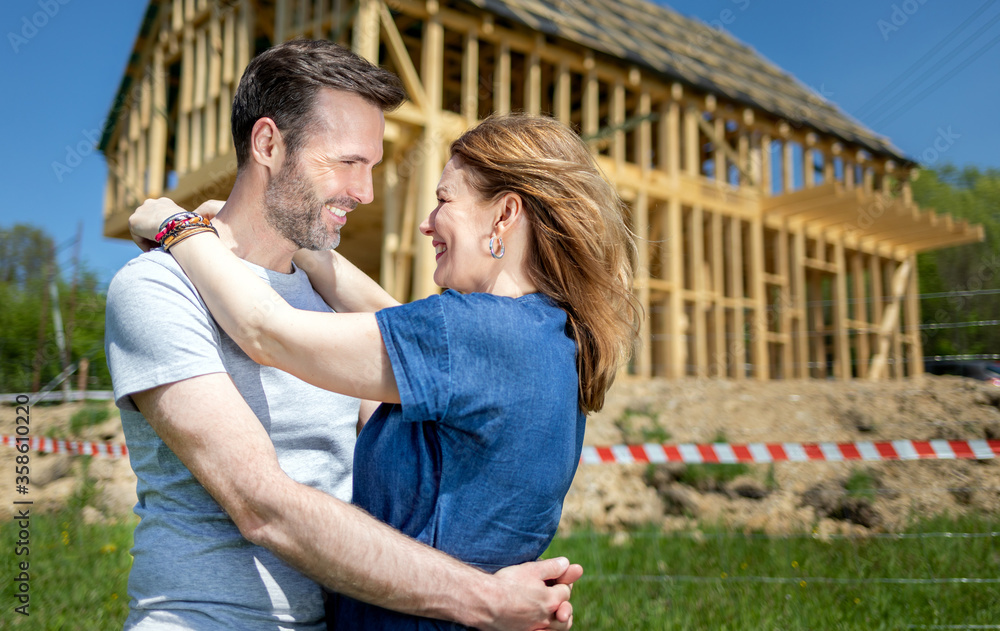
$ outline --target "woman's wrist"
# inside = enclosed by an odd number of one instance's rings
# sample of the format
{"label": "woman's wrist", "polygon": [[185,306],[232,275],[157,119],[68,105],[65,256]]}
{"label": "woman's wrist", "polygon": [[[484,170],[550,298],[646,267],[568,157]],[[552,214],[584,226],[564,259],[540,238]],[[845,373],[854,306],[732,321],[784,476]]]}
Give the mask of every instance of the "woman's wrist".
{"label": "woman's wrist", "polygon": [[155,239],[168,253],[173,246],[195,235],[210,232],[217,237],[218,233],[208,220],[201,216],[194,213],[179,213],[162,222],[160,231],[155,235]]}

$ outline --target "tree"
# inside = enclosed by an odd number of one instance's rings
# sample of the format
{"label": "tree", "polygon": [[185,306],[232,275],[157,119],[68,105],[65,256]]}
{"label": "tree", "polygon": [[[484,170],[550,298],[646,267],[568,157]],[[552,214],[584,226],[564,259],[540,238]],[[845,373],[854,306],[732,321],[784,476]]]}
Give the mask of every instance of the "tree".
{"label": "tree", "polygon": [[941,293],[943,297],[922,300],[922,324],[963,325],[952,328],[924,329],[923,334],[924,355],[1000,354],[1000,326],[991,325],[968,326],[971,323],[1000,319],[1000,294],[968,294],[985,290],[1000,290],[1000,170],[990,169],[983,171],[973,167],[959,169],[953,166],[945,166],[939,169],[923,171],[913,186],[914,199],[920,206],[983,225],[985,229],[985,242],[929,252],[919,255],[918,264],[921,293]]}
{"label": "tree", "polygon": [[[46,384],[58,375],[63,367],[56,342],[51,303],[42,313],[50,275],[58,288],[59,306],[65,324],[69,321],[71,286],[61,275],[54,256],[54,244],[51,236],[35,226],[18,224],[8,228],[0,227],[0,392],[17,393],[30,391],[39,342],[39,330],[43,316],[45,321],[41,357],[41,384]],[[97,276],[82,265],[78,279],[73,321],[69,359],[72,364],[85,357],[90,360],[88,389],[110,389],[110,381],[103,349],[105,296],[98,288]]]}

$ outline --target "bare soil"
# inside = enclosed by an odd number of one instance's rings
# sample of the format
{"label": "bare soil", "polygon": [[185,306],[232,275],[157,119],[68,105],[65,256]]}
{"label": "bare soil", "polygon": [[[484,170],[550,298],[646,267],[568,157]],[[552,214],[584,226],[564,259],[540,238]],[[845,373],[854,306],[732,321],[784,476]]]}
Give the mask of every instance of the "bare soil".
{"label": "bare soil", "polygon": [[[735,466],[613,464],[581,466],[565,503],[561,530],[589,527],[605,532],[652,526],[668,530],[692,530],[711,524],[732,530],[776,534],[811,532],[819,534],[893,532],[907,525],[915,517],[973,512],[1000,517],[1000,459],[833,463],[814,462]],[[586,445],[655,442],[842,442],[862,440],[1000,439],[1000,387],[961,378],[925,376],[921,379],[880,383],[821,381],[736,382],[711,380],[621,381],[610,392],[604,409],[589,418]],[[135,501],[135,479],[126,459],[115,460],[30,452],[30,493],[26,496],[15,493],[15,449],[0,447],[0,471],[7,471],[0,486],[0,520],[13,515],[13,499],[33,499],[35,511],[55,510],[83,492],[88,498],[84,514],[87,520],[128,520]],[[30,427],[34,436],[69,437],[69,420],[84,403],[32,407]],[[107,421],[80,431],[74,438],[93,441],[125,442],[116,412]],[[0,406],[0,434],[11,435],[15,430],[15,407]]]}

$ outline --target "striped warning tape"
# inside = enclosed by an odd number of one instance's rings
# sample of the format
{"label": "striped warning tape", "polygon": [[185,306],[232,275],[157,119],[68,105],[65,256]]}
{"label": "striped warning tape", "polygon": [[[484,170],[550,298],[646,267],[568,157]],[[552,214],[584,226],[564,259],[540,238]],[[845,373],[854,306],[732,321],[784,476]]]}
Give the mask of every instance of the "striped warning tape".
{"label": "striped warning tape", "polygon": [[596,446],[584,446],[580,462],[585,464],[628,463],[753,463],[823,461],[831,462],[856,460],[874,461],[934,459],[987,459],[1000,456],[1000,440],[936,440],[926,441],[897,440],[876,442],[819,443],[679,444],[659,444]]}
{"label": "striped warning tape", "polygon": [[[934,440],[926,441],[897,440],[876,442],[868,441],[837,443],[830,442],[812,443],[759,443],[737,444],[720,443],[704,444],[658,444],[595,446],[584,446],[580,460],[582,464],[635,463],[715,463],[719,464],[822,461],[831,462],[860,460],[865,461],[915,460],[928,459],[990,459],[1000,456],[1000,440]],[[64,453],[112,458],[126,457],[128,453],[126,445],[103,442],[71,441],[36,437],[30,439],[30,449],[46,453]],[[1,436],[0,441],[3,445],[15,446],[14,436]]]}
{"label": "striped warning tape", "polygon": [[[30,449],[44,453],[62,453],[80,455],[86,455],[113,459],[127,457],[129,451],[125,445],[106,442],[73,441],[56,439],[45,437],[34,437],[29,440]],[[0,444],[14,447],[17,443],[17,438],[5,435],[0,438]]]}

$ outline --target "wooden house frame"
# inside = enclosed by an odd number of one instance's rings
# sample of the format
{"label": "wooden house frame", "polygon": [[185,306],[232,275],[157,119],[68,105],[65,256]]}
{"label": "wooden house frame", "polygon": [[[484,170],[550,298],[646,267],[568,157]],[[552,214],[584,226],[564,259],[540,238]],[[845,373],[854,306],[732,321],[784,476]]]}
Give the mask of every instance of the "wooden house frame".
{"label": "wooden house frame", "polygon": [[434,252],[416,227],[435,205],[434,190],[453,138],[491,112],[523,111],[549,114],[577,128],[624,199],[639,246],[635,292],[645,312],[640,351],[629,371],[639,377],[703,376],[735,379],[903,377],[922,373],[916,253],[983,239],[983,228],[915,206],[910,187],[917,165],[881,138],[726,34],[643,0],[536,1],[532,0],[151,0],[100,145],[109,165],[104,213],[107,236],[127,238],[127,216],[144,198],[167,195],[187,207],[227,194],[237,171],[229,126],[232,96],[244,68],[255,53],[293,37],[331,38],[399,74],[410,99],[386,119],[385,159],[376,172],[376,203],[352,215],[340,249],[401,301],[434,293]]}

